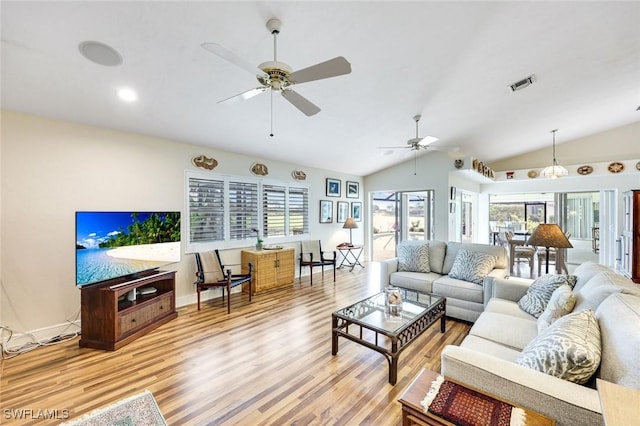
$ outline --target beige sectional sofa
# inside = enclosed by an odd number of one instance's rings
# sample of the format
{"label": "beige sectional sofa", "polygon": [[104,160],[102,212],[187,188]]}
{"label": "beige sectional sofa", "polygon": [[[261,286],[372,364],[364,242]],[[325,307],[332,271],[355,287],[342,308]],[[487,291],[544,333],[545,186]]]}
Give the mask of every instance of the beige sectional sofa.
{"label": "beige sectional sofa", "polygon": [[399,244],[398,248],[399,254],[404,246],[422,247],[426,248],[428,260],[428,272],[403,271],[401,267],[401,259],[397,257],[379,262],[380,272],[380,282],[383,290],[389,285],[418,290],[446,297],[446,315],[455,318],[472,322],[476,320],[484,310],[486,299],[483,282],[477,283],[455,278],[449,276],[459,251],[463,249],[469,252],[492,255],[495,259],[493,269],[488,272],[487,276],[491,278],[503,278],[507,275],[508,265],[508,258],[506,250],[501,246],[496,246],[484,244],[432,241],[406,241]]}
{"label": "beige sectional sofa", "polygon": [[589,382],[582,385],[544,373],[518,363],[518,357],[539,334],[536,318],[522,310],[517,303],[526,292],[533,280],[512,277],[507,279],[491,278],[485,280],[486,304],[485,308],[460,346],[447,346],[442,353],[442,374],[446,377],[541,413],[556,420],[558,425],[603,425],[599,398],[595,386],[595,377],[635,389],[640,389],[640,364],[637,359],[640,352],[640,291],[638,285],[607,267],[588,262],[577,267],[573,274],[577,277],[573,291],[576,301],[572,312],[563,318],[594,312],[599,331],[601,357],[598,370]]}

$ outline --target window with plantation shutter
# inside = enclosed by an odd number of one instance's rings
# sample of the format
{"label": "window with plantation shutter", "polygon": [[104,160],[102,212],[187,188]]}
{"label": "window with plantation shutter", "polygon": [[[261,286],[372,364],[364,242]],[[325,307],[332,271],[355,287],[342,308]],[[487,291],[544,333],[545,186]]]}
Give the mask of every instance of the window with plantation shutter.
{"label": "window with plantation shutter", "polygon": [[255,233],[252,228],[259,228],[258,215],[258,187],[257,183],[241,182],[230,181],[228,193],[229,201],[228,211],[229,213],[229,239],[234,240],[242,240],[255,237]]}
{"label": "window with plantation shutter", "polygon": [[289,206],[288,210],[289,224],[289,235],[300,235],[309,233],[309,220],[308,222],[309,215],[308,204],[309,206],[308,188],[293,187],[289,187]]}
{"label": "window with plantation shutter", "polygon": [[189,178],[189,198],[188,202],[189,214],[189,234],[190,242],[220,241],[224,240],[224,181],[207,179]]}
{"label": "window with plantation shutter", "polygon": [[286,186],[263,185],[262,191],[263,207],[263,221],[262,230],[265,238],[276,236],[284,236],[286,228]]}
{"label": "window with plantation shutter", "polygon": [[217,248],[245,247],[255,244],[257,235],[253,229],[260,229],[259,237],[265,239],[267,244],[294,241],[301,236],[309,233],[309,187],[291,186],[286,182],[280,183],[266,182],[258,179],[209,174],[187,171],[185,180],[187,195],[186,206],[188,219],[186,223],[189,239],[186,243],[187,252],[210,250]]}

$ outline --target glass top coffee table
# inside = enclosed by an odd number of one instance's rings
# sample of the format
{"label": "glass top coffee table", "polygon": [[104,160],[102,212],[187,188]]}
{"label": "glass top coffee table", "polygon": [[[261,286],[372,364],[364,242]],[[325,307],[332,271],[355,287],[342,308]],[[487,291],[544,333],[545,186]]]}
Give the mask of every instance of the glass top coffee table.
{"label": "glass top coffee table", "polygon": [[397,364],[400,353],[423,332],[440,318],[440,332],[445,333],[445,298],[435,295],[407,289],[399,289],[403,300],[401,312],[396,315],[391,315],[385,303],[386,296],[384,292],[372,296],[332,313],[332,355],[336,355],[338,351],[338,336],[351,340],[378,352],[384,355],[389,364],[389,383],[395,386],[397,379]]}

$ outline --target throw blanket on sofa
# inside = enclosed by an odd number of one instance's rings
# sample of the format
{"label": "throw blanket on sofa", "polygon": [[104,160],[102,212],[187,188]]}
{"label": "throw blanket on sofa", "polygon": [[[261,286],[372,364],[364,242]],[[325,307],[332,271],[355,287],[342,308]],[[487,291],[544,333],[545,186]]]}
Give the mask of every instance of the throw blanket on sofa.
{"label": "throw blanket on sofa", "polygon": [[437,379],[433,382],[429,391],[421,403],[424,409],[456,425],[465,426],[487,425],[496,426],[518,426],[525,425],[525,414],[523,410],[501,401],[446,380],[440,374]]}

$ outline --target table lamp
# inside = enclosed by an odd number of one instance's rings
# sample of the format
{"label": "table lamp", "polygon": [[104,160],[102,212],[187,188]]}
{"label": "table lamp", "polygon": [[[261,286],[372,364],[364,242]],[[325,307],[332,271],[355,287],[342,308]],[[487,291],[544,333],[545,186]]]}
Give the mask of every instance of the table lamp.
{"label": "table lamp", "polygon": [[[573,248],[573,247],[560,227],[556,224],[539,224],[527,241],[527,245],[542,247],[546,247],[546,273],[549,273],[549,248],[553,247],[557,249],[568,248]],[[556,252],[556,262],[558,262],[559,256]]]}
{"label": "table lamp", "polygon": [[343,226],[343,229],[349,229],[350,235],[349,246],[353,246],[352,241],[352,229],[357,229],[358,225],[357,224],[353,218],[349,217],[350,218],[347,218]]}

